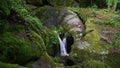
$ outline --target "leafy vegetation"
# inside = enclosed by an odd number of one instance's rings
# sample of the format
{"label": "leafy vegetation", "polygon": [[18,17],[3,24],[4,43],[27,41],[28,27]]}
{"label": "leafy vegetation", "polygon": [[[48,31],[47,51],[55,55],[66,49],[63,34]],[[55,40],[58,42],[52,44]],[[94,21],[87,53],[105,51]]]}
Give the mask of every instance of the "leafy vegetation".
{"label": "leafy vegetation", "polygon": [[6,17],[10,14],[10,10],[7,4],[4,0],[1,0],[0,3],[0,19],[4,19]]}
{"label": "leafy vegetation", "polygon": [[105,25],[110,25],[114,27],[120,26],[120,16],[118,17],[116,17],[112,18],[105,22],[101,22],[100,24]]}
{"label": "leafy vegetation", "polygon": [[112,44],[113,47],[117,47],[120,46],[120,32],[118,32],[115,34],[115,38],[114,36]]}

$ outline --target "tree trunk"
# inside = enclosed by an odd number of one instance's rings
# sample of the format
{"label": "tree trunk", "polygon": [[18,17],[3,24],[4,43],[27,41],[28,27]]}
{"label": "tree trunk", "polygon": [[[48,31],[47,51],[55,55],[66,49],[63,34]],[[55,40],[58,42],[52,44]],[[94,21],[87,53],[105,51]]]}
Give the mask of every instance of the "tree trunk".
{"label": "tree trunk", "polygon": [[117,11],[117,7],[118,3],[116,1],[114,4],[114,11]]}

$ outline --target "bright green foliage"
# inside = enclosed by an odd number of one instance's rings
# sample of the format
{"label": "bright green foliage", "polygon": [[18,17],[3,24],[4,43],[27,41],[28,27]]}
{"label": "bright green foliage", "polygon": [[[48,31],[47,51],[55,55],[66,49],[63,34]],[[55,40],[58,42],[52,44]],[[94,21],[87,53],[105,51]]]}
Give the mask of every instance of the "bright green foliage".
{"label": "bright green foliage", "polygon": [[120,0],[107,0],[107,4],[110,6],[111,6],[116,2],[120,2]]}
{"label": "bright green foliage", "polygon": [[119,26],[120,26],[120,15],[119,17],[115,17],[111,19],[106,22],[105,22],[101,24],[110,25],[114,27]]}
{"label": "bright green foliage", "polygon": [[[20,16],[24,19],[22,20],[25,20],[26,24],[30,25],[28,26],[32,26],[34,25],[36,28],[36,24],[38,28],[38,26],[41,27],[42,25],[39,19],[38,21],[38,18],[34,17],[33,18],[25,8],[26,4],[27,3],[23,0],[9,0],[8,2],[10,6],[11,9],[15,10],[18,14]],[[31,27],[33,28],[35,28],[33,27]],[[33,23],[34,23],[34,24],[33,24]]]}
{"label": "bright green foliage", "polygon": [[21,16],[26,16],[28,13],[26,9],[25,10],[25,6],[26,4],[24,0],[8,0],[8,4],[10,8],[14,10]]}
{"label": "bright green foliage", "polygon": [[26,23],[29,27],[33,27],[30,29],[32,29],[39,33],[39,29],[41,25],[42,27],[42,24],[38,18],[30,16],[29,14],[28,16],[27,16],[24,18],[27,23]]}
{"label": "bright green foliage", "polygon": [[113,40],[112,45],[113,47],[120,46],[120,32],[117,32],[114,37]]}
{"label": "bright green foliage", "polygon": [[110,6],[112,6],[114,2],[114,0],[107,0],[107,4]]}
{"label": "bright green foliage", "polygon": [[120,16],[118,17],[116,17],[109,20],[107,24],[106,22],[107,25],[115,26],[113,27],[120,26]]}

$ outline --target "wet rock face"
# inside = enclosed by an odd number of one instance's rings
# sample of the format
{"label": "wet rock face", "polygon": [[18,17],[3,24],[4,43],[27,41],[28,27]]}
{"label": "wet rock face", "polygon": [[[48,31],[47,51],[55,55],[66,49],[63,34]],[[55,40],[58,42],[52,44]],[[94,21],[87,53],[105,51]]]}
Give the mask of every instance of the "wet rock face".
{"label": "wet rock face", "polygon": [[67,50],[67,53],[70,53],[71,51],[71,46],[72,46],[74,42],[74,38],[72,36],[68,36],[67,39],[67,48],[66,46]]}
{"label": "wet rock face", "polygon": [[68,16],[67,14],[64,20],[64,22],[65,22],[70,26],[68,27],[73,27],[69,30],[71,31],[74,31],[83,32],[85,28],[83,24],[82,20],[80,20],[80,19],[77,15],[77,14],[69,10],[68,9],[68,13],[70,13]]}
{"label": "wet rock face", "polygon": [[[66,49],[67,53],[70,53],[71,51],[72,46],[74,43],[74,38],[71,36],[67,36],[66,39]],[[60,53],[60,44],[57,46],[53,46],[53,48],[54,52],[53,52],[52,56],[55,56]],[[64,35],[65,34],[60,34],[60,38],[63,39]]]}
{"label": "wet rock face", "polygon": [[38,16],[43,23],[43,25],[44,25],[49,28],[51,28],[55,26],[57,26],[64,25],[62,26],[67,25],[66,29],[67,28],[70,28],[69,31],[73,31],[77,32],[75,31],[81,32],[85,29],[83,23],[82,22],[77,15],[77,14],[72,11],[66,9],[62,9],[50,7],[43,7],[39,9],[35,12],[36,14],[34,15]]}

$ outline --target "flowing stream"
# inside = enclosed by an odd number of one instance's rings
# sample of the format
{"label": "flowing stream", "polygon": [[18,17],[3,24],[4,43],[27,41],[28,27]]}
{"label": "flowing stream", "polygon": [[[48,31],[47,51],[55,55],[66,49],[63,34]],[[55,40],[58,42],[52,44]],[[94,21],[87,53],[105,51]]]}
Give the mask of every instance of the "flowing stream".
{"label": "flowing stream", "polygon": [[58,34],[58,37],[60,45],[60,50],[61,56],[69,56],[69,55],[66,50],[66,38],[65,36],[62,40]]}

